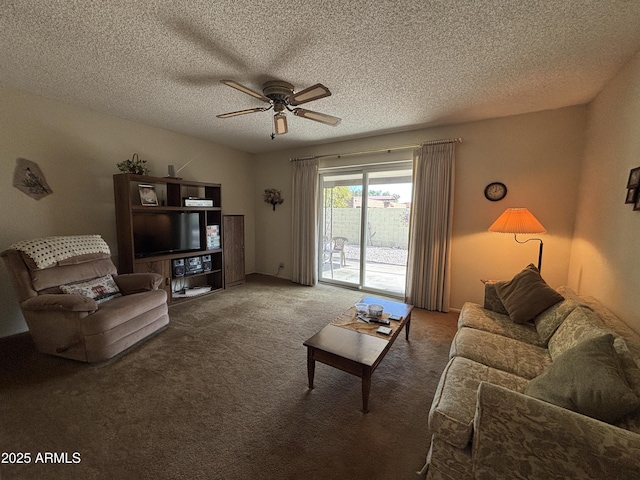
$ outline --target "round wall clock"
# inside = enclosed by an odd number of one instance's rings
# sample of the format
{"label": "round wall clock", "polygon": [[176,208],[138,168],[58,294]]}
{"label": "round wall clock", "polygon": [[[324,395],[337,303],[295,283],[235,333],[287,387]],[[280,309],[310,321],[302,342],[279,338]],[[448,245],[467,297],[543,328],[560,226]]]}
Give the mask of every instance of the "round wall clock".
{"label": "round wall clock", "polygon": [[487,199],[491,201],[497,201],[502,200],[506,196],[507,192],[507,188],[504,183],[498,182],[492,182],[485,187],[484,194]]}

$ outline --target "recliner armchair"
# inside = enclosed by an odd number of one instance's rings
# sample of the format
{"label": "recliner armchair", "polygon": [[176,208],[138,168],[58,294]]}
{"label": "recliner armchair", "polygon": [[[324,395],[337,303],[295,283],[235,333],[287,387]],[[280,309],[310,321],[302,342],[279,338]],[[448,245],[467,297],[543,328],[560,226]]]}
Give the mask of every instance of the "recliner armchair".
{"label": "recliner armchair", "polygon": [[[108,246],[98,234],[77,236],[51,237],[17,243],[0,253],[8,269],[24,316],[37,349],[41,352],[86,362],[100,362],[111,358],[168,325],[167,291],[158,288],[163,280],[162,276],[154,273],[117,274]],[[79,291],[83,294],[65,292]]]}

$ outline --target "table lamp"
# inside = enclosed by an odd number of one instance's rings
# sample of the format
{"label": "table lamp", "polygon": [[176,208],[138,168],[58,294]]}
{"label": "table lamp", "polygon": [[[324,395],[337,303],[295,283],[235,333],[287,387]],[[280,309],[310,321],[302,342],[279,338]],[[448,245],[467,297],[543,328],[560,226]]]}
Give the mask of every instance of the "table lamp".
{"label": "table lamp", "polygon": [[508,208],[497,218],[489,228],[488,231],[502,233],[513,233],[516,242],[522,244],[535,240],[540,242],[538,265],[539,272],[541,267],[543,248],[543,241],[539,238],[533,238],[523,241],[517,240],[517,234],[531,234],[546,233],[546,229],[542,225],[527,208]]}

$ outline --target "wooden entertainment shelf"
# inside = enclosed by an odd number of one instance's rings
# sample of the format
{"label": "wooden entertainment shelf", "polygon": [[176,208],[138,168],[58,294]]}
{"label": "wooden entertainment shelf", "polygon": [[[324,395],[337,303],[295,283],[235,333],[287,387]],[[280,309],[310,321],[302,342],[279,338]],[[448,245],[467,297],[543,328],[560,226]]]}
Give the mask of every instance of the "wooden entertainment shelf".
{"label": "wooden entertainment shelf", "polygon": [[[154,272],[164,276],[163,288],[167,291],[170,304],[194,297],[185,296],[185,287],[191,292],[197,292],[200,286],[203,290],[210,289],[207,293],[212,293],[224,288],[224,274],[222,236],[221,184],[216,184],[190,181],[169,177],[155,177],[131,174],[117,174],[113,176],[115,200],[119,264],[119,273]],[[198,215],[198,228],[200,236],[199,248],[158,253],[136,251],[141,249],[139,225],[135,220],[137,214],[159,214],[158,220],[169,218],[177,213],[193,213]],[[146,190],[152,190],[157,198],[157,205],[142,205],[140,189],[141,184]],[[184,199],[190,197],[207,200],[212,206],[186,206]],[[211,234],[217,228],[217,243]],[[189,236],[189,232],[185,231],[183,236]],[[184,266],[178,265],[184,259]]]}

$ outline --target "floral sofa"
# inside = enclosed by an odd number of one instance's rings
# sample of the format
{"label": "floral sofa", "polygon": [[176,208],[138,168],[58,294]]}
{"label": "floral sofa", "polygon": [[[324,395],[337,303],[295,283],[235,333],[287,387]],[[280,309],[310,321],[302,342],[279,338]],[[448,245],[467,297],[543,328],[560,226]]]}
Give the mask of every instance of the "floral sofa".
{"label": "floral sofa", "polygon": [[457,333],[451,345],[450,359],[443,372],[429,414],[429,427],[432,438],[423,474],[429,479],[608,479],[640,479],[640,336],[592,297],[579,296],[566,286],[553,290],[543,281],[534,265],[530,265],[508,282],[486,282],[484,306],[466,302],[460,312]]}

